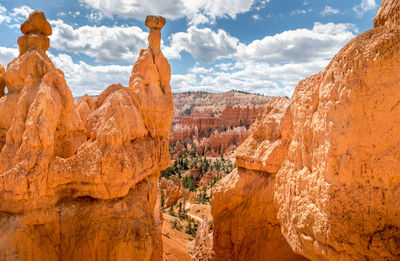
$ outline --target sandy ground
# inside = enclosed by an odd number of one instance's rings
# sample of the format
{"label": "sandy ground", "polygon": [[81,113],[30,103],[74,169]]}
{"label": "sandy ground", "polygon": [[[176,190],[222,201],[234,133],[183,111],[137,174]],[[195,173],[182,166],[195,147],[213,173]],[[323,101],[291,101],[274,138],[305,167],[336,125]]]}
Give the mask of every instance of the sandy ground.
{"label": "sandy ground", "polygon": [[189,255],[189,249],[191,242],[189,240],[190,236],[185,233],[181,231],[176,230],[172,228],[170,222],[177,218],[170,216],[166,214],[162,214],[164,219],[162,229],[162,236],[164,252],[163,256],[165,261],[190,261],[192,260]]}

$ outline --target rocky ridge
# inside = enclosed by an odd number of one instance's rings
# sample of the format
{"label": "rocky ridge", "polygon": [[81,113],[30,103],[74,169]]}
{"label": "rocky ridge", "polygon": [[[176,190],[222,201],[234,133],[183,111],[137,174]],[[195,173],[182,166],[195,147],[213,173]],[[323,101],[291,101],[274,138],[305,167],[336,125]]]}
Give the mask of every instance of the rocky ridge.
{"label": "rocky ridge", "polygon": [[169,166],[168,140],[173,113],[172,95],[170,85],[170,66],[160,50],[160,31],[166,20],[160,17],[149,17],[145,24],[150,28],[149,48],[142,50],[132,72],[129,87],[116,84],[107,87],[96,100],[85,95],[75,108],[72,94],[65,81],[63,72],[57,69],[45,53],[49,46],[50,26],[42,12],[34,11],[21,27],[22,36],[18,39],[20,55],[8,65],[6,70],[0,67],[0,187],[0,260],[162,260],[162,254],[160,206],[158,200],[158,178],[161,170]]}

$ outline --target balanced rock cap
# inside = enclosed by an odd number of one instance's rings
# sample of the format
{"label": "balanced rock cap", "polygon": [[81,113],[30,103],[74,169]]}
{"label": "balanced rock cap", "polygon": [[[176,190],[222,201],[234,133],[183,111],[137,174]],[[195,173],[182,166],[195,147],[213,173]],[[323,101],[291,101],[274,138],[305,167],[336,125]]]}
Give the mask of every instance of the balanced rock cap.
{"label": "balanced rock cap", "polygon": [[26,21],[22,24],[20,28],[22,33],[26,35],[26,34],[33,33],[39,33],[43,35],[44,36],[50,36],[52,33],[52,29],[43,12],[39,11],[35,11],[31,13],[30,14]]}
{"label": "balanced rock cap", "polygon": [[166,22],[166,19],[164,17],[160,16],[152,16],[150,15],[146,17],[145,24],[149,29],[162,29]]}

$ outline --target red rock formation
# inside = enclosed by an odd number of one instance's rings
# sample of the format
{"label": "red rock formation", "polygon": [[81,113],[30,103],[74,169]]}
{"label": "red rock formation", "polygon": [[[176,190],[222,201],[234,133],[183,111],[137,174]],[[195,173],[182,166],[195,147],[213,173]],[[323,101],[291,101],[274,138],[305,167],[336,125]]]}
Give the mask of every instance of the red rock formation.
{"label": "red rock formation", "polygon": [[185,144],[190,144],[192,143],[194,139],[198,139],[199,135],[198,133],[198,129],[195,125],[194,129],[193,127],[185,126],[178,124],[172,127],[172,136],[168,138],[170,142],[173,143],[179,142]]}
{"label": "red rock formation", "polygon": [[[5,76],[8,93],[0,98],[0,188],[0,260],[162,260],[162,254],[160,209],[157,203],[158,177],[161,169],[165,169],[170,163],[167,138],[169,134],[172,117],[172,96],[169,84],[170,66],[154,43],[160,34],[150,35],[150,48],[142,51],[131,78],[132,86],[111,85],[96,100],[86,97],[77,105],[78,111],[74,109],[74,100],[61,71],[57,69],[45,53],[47,38],[51,31],[43,13],[34,11],[20,29],[26,35],[19,38],[20,55],[8,65]],[[151,100],[156,97],[159,102],[151,117],[147,115]],[[162,120],[153,114],[162,110]]]}
{"label": "red rock formation", "polygon": [[236,148],[248,135],[247,128],[255,121],[257,113],[263,108],[256,106],[241,106],[233,107],[229,105],[224,107],[223,111],[220,113],[213,112],[209,109],[202,112],[195,110],[188,116],[175,116],[173,122],[172,135],[169,139],[170,142],[174,142],[179,141],[185,144],[190,144],[194,142],[199,146],[198,149],[203,151],[210,156],[218,156]]}
{"label": "red rock formation", "polygon": [[279,169],[283,160],[285,159],[288,147],[291,140],[292,131],[291,120],[291,116],[287,111],[290,101],[289,99],[283,98],[272,98],[262,112],[258,115],[257,120],[253,125],[251,129],[251,136],[237,149],[236,158],[236,165],[246,169],[266,172],[275,174]]}
{"label": "red rock formation", "polygon": [[338,53],[324,71],[299,83],[294,93],[290,108],[290,113],[293,119],[293,136],[286,158],[276,177],[275,201],[279,210],[278,217],[282,225],[282,231],[294,250],[312,259],[333,260],[400,260],[400,206],[397,201],[400,196],[400,163],[399,159],[400,149],[398,145],[400,141],[400,74],[400,18],[399,1],[383,0],[381,8],[375,21],[375,27],[352,40]]}
{"label": "red rock formation", "polygon": [[173,159],[175,159],[179,157],[179,155],[180,155],[186,151],[187,151],[187,149],[181,142],[177,141],[174,146],[172,151],[171,156],[173,156]]}
{"label": "red rock formation", "polygon": [[[281,233],[279,223],[277,219],[277,210],[274,205],[274,175],[282,162],[284,155],[280,155],[281,147],[287,147],[283,141],[291,130],[285,128],[289,119],[288,114],[285,113],[290,101],[284,98],[273,98],[266,107],[252,127],[252,134],[238,149],[236,154],[238,169],[216,183],[213,190],[212,213],[214,219],[213,240],[213,249],[216,254],[216,260],[304,260],[304,258],[294,253]],[[272,166],[265,162],[270,157],[278,162]]]}
{"label": "red rock formation", "polygon": [[214,260],[214,254],[212,250],[212,242],[211,237],[209,231],[210,231],[210,227],[207,215],[203,215],[202,217],[202,221],[200,225],[197,230],[196,236],[194,242],[194,244],[191,251],[193,260],[198,261],[209,261]]}
{"label": "red rock formation", "polygon": [[[270,231],[280,224],[283,236],[295,252],[313,260],[400,260],[400,208],[398,201],[400,194],[400,146],[400,91],[400,29],[400,1],[383,0],[375,22],[375,27],[352,40],[337,54],[323,72],[310,77],[298,84],[289,105],[270,103],[259,120],[253,127],[254,132],[237,151],[238,174],[231,174],[216,187],[212,208],[214,219],[214,249],[219,257],[239,257],[247,248],[255,251],[243,254],[243,259],[257,260],[261,253],[270,247]],[[252,243],[255,247],[245,247]],[[275,223],[270,222],[276,217]]]}
{"label": "red rock formation", "polygon": [[233,90],[225,93],[214,93],[194,92],[182,93],[174,95],[174,116],[179,116],[188,115],[188,111],[194,114],[198,113],[201,114],[214,113],[220,114],[227,105],[234,106],[264,106],[268,101],[270,97],[265,97],[260,95],[245,93],[238,92]]}
{"label": "red rock formation", "polygon": [[173,203],[175,203],[180,199],[185,199],[189,200],[191,197],[191,192],[188,190],[182,187],[181,184],[180,180],[176,177],[172,176],[173,177],[169,177],[169,179],[165,179],[164,177],[161,178],[159,183],[161,194],[162,195],[167,196],[165,203],[165,206],[168,207]]}
{"label": "red rock formation", "polygon": [[397,28],[400,23],[400,2],[395,0],[383,0],[381,4],[381,6],[376,17],[374,21],[374,26],[375,28],[380,27],[388,27]]}
{"label": "red rock formation", "polygon": [[196,149],[205,153],[205,155],[214,157],[218,157],[223,154],[227,152],[235,150],[239,144],[240,144],[250,135],[250,131],[243,127],[235,127],[235,128],[220,132],[216,131],[212,134],[211,134],[209,138],[204,138],[199,141],[195,140]]}
{"label": "red rock formation", "polygon": [[29,49],[36,49],[44,52],[48,50],[50,46],[50,41],[48,37],[52,34],[52,30],[50,25],[46,19],[44,13],[39,11],[35,11],[30,14],[28,18],[21,26],[21,31],[24,35],[18,38],[18,42],[20,54],[24,53]]}
{"label": "red rock formation", "polygon": [[75,109],[78,113],[79,114],[82,121],[84,123],[86,122],[90,115],[97,107],[97,103],[96,99],[89,96],[90,95],[85,94],[84,96],[80,98],[75,107]]}
{"label": "red rock formation", "polygon": [[[243,107],[237,106],[239,107],[226,106],[224,110],[219,114],[206,117],[198,117],[190,115],[188,116],[180,116],[176,117],[176,123],[182,126],[189,127],[193,130],[197,127],[201,136],[210,135],[213,131],[218,130],[222,130],[238,126],[250,126],[255,120],[258,114],[262,109],[261,107],[251,106]],[[171,140],[174,141],[173,137]]]}
{"label": "red rock formation", "polygon": [[209,171],[205,173],[201,179],[198,184],[198,187],[206,186],[210,186],[214,179],[219,179],[223,174],[217,171],[213,170],[214,171]]}

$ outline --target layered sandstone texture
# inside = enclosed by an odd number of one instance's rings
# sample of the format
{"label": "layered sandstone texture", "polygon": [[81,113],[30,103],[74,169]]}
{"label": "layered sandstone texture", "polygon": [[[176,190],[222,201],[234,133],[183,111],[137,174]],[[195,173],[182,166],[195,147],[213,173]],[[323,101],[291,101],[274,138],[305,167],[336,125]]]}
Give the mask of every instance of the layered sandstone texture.
{"label": "layered sandstone texture", "polygon": [[347,44],[333,59],[324,71],[299,83],[293,95],[289,110],[292,118],[292,136],[286,158],[276,176],[275,183],[275,201],[283,233],[294,250],[313,260],[400,260],[400,206],[398,202],[400,195],[400,77],[400,5],[398,0],[383,0],[373,29],[361,34]]}
{"label": "layered sandstone texture", "polygon": [[18,40],[20,55],[8,65],[6,70],[0,69],[0,254],[0,260],[162,260],[162,253],[160,207],[157,201],[159,172],[170,165],[167,139],[173,114],[173,104],[170,84],[170,67],[159,47],[162,19],[156,16],[150,25],[149,48],[142,51],[133,69],[129,87],[113,85],[104,90],[97,99],[85,95],[74,109],[74,99],[61,71],[57,69],[45,53],[49,46],[50,26],[42,12],[34,11],[21,27],[22,36]]}
{"label": "layered sandstone texture", "polygon": [[236,156],[238,168],[214,185],[212,205],[212,214],[214,219],[213,238],[213,249],[215,253],[216,260],[252,260],[256,261],[267,260],[305,260],[302,256],[295,254],[283,237],[277,216],[277,210],[274,205],[274,195],[275,175],[284,158],[283,149],[288,146],[288,139],[290,139],[290,130],[287,125],[290,121],[289,115],[286,111],[291,100],[283,98],[272,98],[251,128],[252,135],[237,149]]}

